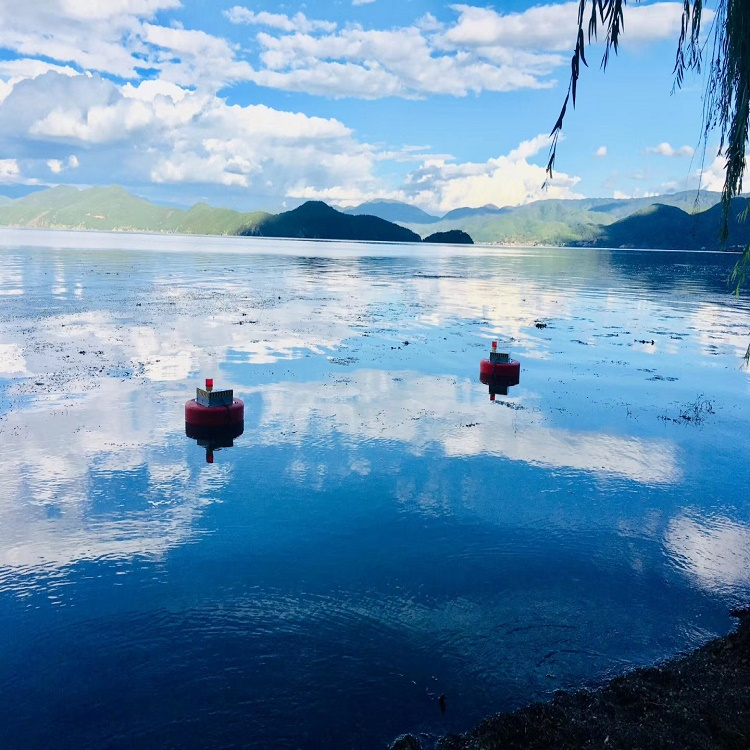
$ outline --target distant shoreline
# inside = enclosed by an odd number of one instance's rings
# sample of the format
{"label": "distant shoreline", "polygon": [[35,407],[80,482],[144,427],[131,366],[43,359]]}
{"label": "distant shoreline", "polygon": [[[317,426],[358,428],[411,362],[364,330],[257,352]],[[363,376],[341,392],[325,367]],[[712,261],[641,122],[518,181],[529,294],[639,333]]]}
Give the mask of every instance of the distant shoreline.
{"label": "distant shoreline", "polygon": [[297,207],[275,214],[260,210],[246,211],[217,207],[200,202],[186,209],[154,204],[118,186],[85,188],[60,185],[16,199],[0,201],[0,224],[11,227],[145,232],[207,236],[245,235],[293,239],[298,238],[361,241],[426,242],[452,244],[488,243],[502,247],[594,247],[621,249],[657,249],[707,251],[742,250],[750,244],[750,225],[742,220],[748,199],[736,198],[731,205],[728,220],[729,235],[726,244],[720,241],[719,231],[725,217],[718,193],[690,191],[646,198],[618,199],[547,199],[514,206],[459,207],[440,217],[430,215],[410,203],[374,201],[356,207],[340,208],[318,200],[308,200]]}
{"label": "distant shoreline", "polygon": [[[413,241],[361,240],[323,239],[292,237],[272,237],[230,234],[207,234],[151,230],[75,228],[67,227],[36,227],[17,225],[0,225],[0,231],[7,230],[14,232],[50,232],[78,233],[90,235],[130,235],[140,237],[149,237],[202,238],[217,239],[307,242],[338,244],[353,243],[420,247],[426,251],[441,245]],[[649,248],[629,248],[513,243],[475,241],[474,245],[450,244],[450,248],[461,249],[469,253],[478,249],[495,249],[499,248],[518,249],[535,249],[587,251],[614,251],[646,253],[676,253],[731,255],[742,255],[742,251],[733,249],[721,250]]]}

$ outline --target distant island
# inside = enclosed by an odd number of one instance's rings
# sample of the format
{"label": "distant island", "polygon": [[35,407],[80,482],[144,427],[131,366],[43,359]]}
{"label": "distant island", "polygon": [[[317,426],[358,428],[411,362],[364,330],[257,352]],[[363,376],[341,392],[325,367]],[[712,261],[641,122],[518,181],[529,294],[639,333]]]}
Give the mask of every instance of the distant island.
{"label": "distant island", "polygon": [[350,215],[337,210],[320,201],[310,201],[295,209],[275,215],[266,215],[253,225],[242,229],[237,233],[246,236],[364,241],[409,242],[421,242],[420,235],[395,223],[370,215]]}
{"label": "distant island", "polygon": [[[396,201],[375,201],[343,209],[318,201],[309,201],[292,210],[276,214],[263,211],[245,212],[213,207],[201,201],[188,210],[155,204],[132,194],[120,186],[81,189],[60,185],[13,200],[0,195],[0,226],[76,229],[368,241],[471,244],[475,242],[508,245],[533,245],[692,250],[720,250],[719,229],[721,218],[720,193],[690,191],[648,198],[616,199],[543,200],[515,207],[482,206],[457,208],[441,216],[432,215],[415,206]],[[742,248],[750,242],[750,222],[742,221],[747,198],[735,198],[732,205],[728,248]]]}
{"label": "distant island", "polygon": [[461,230],[451,230],[447,231],[434,233],[424,238],[423,242],[434,243],[457,244],[474,244],[473,240],[469,234]]}

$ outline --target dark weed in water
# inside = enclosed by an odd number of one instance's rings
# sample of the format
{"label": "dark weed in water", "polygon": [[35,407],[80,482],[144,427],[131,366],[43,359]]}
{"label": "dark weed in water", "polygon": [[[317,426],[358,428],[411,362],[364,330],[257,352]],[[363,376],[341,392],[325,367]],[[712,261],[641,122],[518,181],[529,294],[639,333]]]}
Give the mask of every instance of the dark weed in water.
{"label": "dark weed in water", "polygon": [[682,406],[678,417],[671,417],[668,415],[662,415],[658,418],[666,422],[671,422],[683,424],[689,424],[702,425],[705,421],[707,416],[715,414],[712,402],[700,394],[695,401]]}

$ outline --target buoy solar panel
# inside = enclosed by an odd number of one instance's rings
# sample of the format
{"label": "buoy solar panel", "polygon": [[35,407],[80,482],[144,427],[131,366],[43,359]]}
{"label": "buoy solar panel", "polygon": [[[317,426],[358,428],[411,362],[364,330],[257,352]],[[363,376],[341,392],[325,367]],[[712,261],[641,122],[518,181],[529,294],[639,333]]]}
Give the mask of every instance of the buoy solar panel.
{"label": "buoy solar panel", "polygon": [[244,425],[244,403],[239,399],[233,398],[233,390],[213,391],[213,379],[206,379],[206,389],[197,388],[196,397],[185,403],[185,414],[186,430],[190,427],[209,428],[220,430],[225,430]]}

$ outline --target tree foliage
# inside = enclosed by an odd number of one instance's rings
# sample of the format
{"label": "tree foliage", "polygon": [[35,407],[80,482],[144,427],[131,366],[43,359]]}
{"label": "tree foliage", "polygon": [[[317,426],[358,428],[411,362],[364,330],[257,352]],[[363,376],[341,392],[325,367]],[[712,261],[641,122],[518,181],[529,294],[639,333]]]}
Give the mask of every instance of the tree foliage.
{"label": "tree foliage", "polygon": [[[682,18],[674,68],[675,87],[681,87],[688,72],[700,73],[705,62],[707,62],[703,117],[703,138],[706,145],[712,131],[718,130],[720,137],[719,154],[725,156],[725,179],[722,191],[723,219],[720,229],[721,243],[726,244],[729,228],[729,212],[732,199],[742,193],[750,119],[750,0],[717,0],[705,39],[701,35],[704,13],[703,0],[683,0]],[[621,37],[625,29],[623,13],[627,0],[579,0],[577,36],[571,63],[571,74],[568,90],[559,116],[551,132],[552,141],[547,168],[548,177],[552,178],[559,138],[569,102],[575,107],[578,80],[582,64],[586,67],[585,48],[601,34],[605,34],[602,67],[606,69],[612,52],[617,54]],[[750,268],[750,246],[748,246],[732,277],[738,288],[744,282],[746,273]]]}

